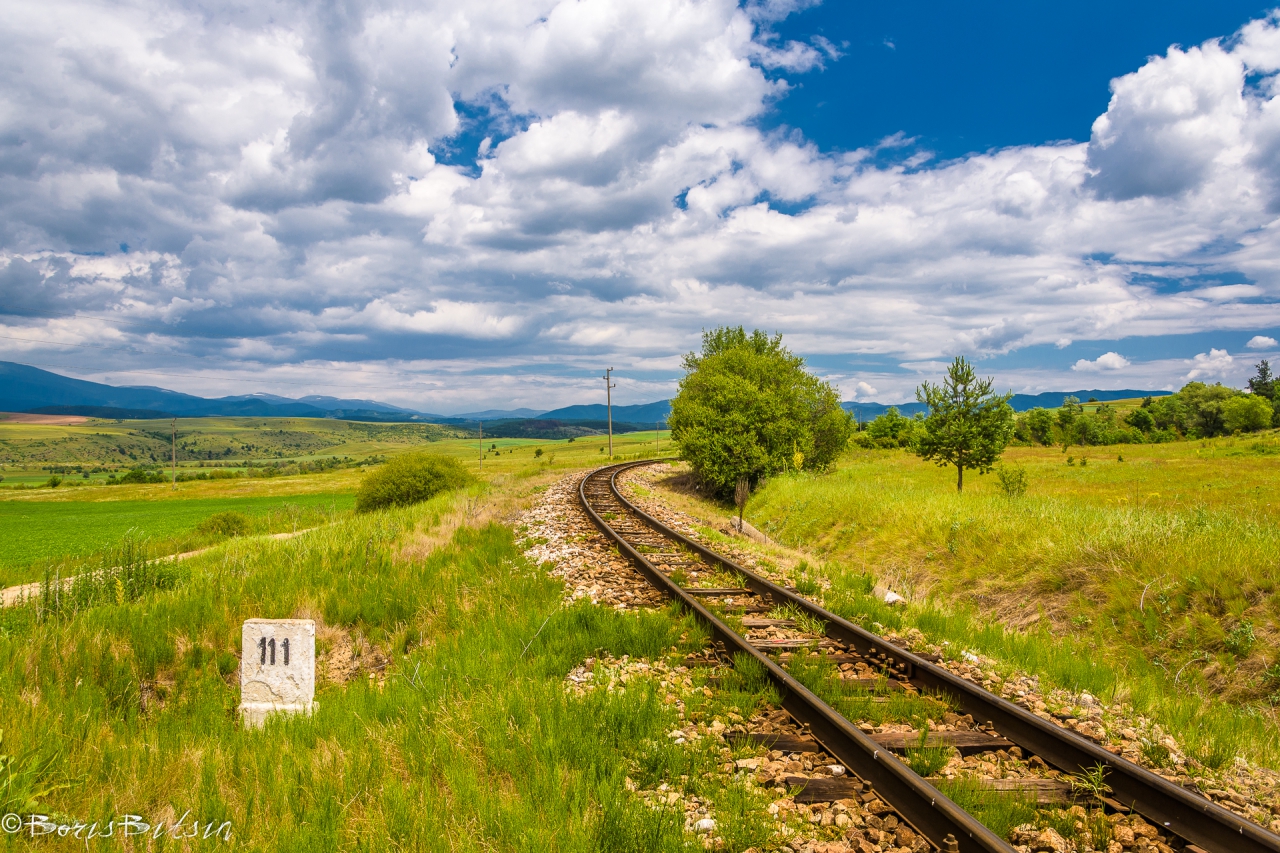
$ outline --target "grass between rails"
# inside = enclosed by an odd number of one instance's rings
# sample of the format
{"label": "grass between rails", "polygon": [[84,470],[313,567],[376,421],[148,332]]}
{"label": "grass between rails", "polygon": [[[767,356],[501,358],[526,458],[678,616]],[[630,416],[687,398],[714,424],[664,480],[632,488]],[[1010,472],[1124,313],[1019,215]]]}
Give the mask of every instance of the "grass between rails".
{"label": "grass between rails", "polygon": [[[665,735],[677,721],[655,685],[643,682],[574,699],[563,688],[564,674],[597,650],[653,658],[702,646],[705,637],[693,623],[665,613],[624,614],[586,605],[561,607],[562,585],[522,559],[506,527],[460,528],[445,545],[418,559],[411,544],[451,511],[451,496],[415,508],[350,518],[288,542],[238,540],[187,562],[161,586],[94,603],[61,618],[41,618],[33,606],[0,611],[0,705],[5,751],[14,755],[16,772],[0,791],[0,812],[41,792],[40,812],[88,822],[131,812],[151,821],[231,821],[237,846],[252,850],[412,849],[417,850],[678,850],[687,844],[681,812],[649,809],[625,789],[628,774],[641,786],[685,775],[713,802],[725,825],[735,826],[734,850],[759,843],[766,832],[759,805],[739,786],[718,787],[703,771],[721,758],[674,746]],[[392,657],[385,685],[363,678],[321,686],[314,717],[272,720],[262,731],[244,731],[235,716],[240,627],[246,617],[316,617],[324,639],[337,630],[363,638]],[[761,686],[745,682],[708,699],[749,711]],[[84,840],[45,838],[48,849],[79,848]],[[10,850],[30,843],[3,835]]]}
{"label": "grass between rails", "polygon": [[[1280,599],[1275,595],[1280,577],[1280,459],[1264,451],[1269,437],[1121,448],[1125,461],[1094,459],[1087,467],[1067,466],[1059,450],[1018,449],[1005,455],[1028,468],[1032,485],[1027,497],[1010,500],[985,481],[959,495],[949,485],[951,474],[896,451],[854,454],[829,477],[783,476],[765,485],[748,506],[749,520],[775,539],[818,555],[827,564],[812,571],[832,581],[825,598],[833,611],[865,624],[920,628],[932,639],[988,654],[1064,686],[1127,700],[1177,733],[1206,764],[1219,765],[1237,753],[1280,767],[1280,745],[1272,705],[1280,699]],[[922,602],[902,612],[886,607],[868,594],[874,577]],[[991,615],[1023,631],[1008,631],[988,621]]]}

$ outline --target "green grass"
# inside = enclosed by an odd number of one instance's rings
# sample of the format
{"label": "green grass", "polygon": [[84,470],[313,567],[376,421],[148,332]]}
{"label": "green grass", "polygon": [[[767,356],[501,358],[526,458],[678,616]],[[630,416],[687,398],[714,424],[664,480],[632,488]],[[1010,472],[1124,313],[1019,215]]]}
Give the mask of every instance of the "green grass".
{"label": "green grass", "polygon": [[[573,697],[564,689],[564,675],[589,655],[681,658],[708,639],[695,623],[672,612],[627,614],[585,604],[562,607],[563,585],[523,560],[508,528],[459,529],[445,545],[418,559],[404,545],[439,523],[455,498],[443,496],[412,508],[347,517],[319,531],[288,541],[235,540],[182,564],[180,573],[121,595],[92,597],[75,610],[45,611],[33,606],[0,610],[0,715],[16,781],[0,791],[0,812],[35,797],[42,813],[91,822],[130,812],[153,822],[185,813],[204,823],[230,821],[236,847],[248,850],[453,850],[668,851],[687,849],[681,811],[649,808],[626,786],[687,782],[725,826],[730,851],[763,847],[773,829],[756,794],[712,772],[724,760],[715,748],[677,748],[665,734],[680,721],[655,680],[634,679],[621,689]],[[262,731],[243,730],[236,716],[241,625],[249,617],[309,617],[318,620],[321,659],[336,634],[362,639],[390,656],[385,684],[366,679],[320,684],[314,716],[272,720]],[[704,702],[695,690],[687,710],[700,718],[735,708],[744,714],[766,699],[758,673],[745,672]],[[80,849],[84,840],[47,838],[47,849]],[[29,842],[2,835],[5,849],[24,849]]]}
{"label": "green grass", "polygon": [[1015,792],[998,792],[982,786],[978,779],[961,779],[949,780],[943,779],[933,781],[940,791],[1002,838],[1008,838],[1012,830],[1022,824],[1037,823],[1039,815],[1034,803],[1028,798]]}
{"label": "green grass", "polygon": [[[852,620],[895,628],[918,627],[933,640],[988,654],[1060,685],[1134,703],[1140,711],[1156,714],[1206,765],[1221,766],[1237,753],[1280,765],[1280,746],[1271,706],[1280,696],[1280,561],[1280,458],[1255,451],[1276,438],[1271,434],[1256,438],[1113,448],[1074,448],[1093,457],[1089,467],[1067,466],[1059,450],[1015,448],[1005,454],[1030,472],[1030,489],[1022,499],[1002,496],[993,478],[972,478],[963,494],[956,494],[953,474],[898,451],[852,453],[831,476],[778,476],[753,495],[746,515],[777,541],[817,554],[826,564],[815,569],[833,580],[825,599],[832,610]],[[905,613],[887,607],[868,594],[874,580],[884,583],[916,601]],[[1006,631],[991,616],[1023,628]]]}
{"label": "green grass", "polygon": [[283,497],[212,498],[200,499],[181,492],[170,500],[124,501],[0,501],[0,587],[38,579],[43,575],[42,561],[69,556],[86,556],[111,546],[131,531],[157,541],[172,540],[177,544],[213,514],[233,510],[257,519],[280,531],[291,530],[295,521],[302,529],[320,523],[332,512],[345,512],[354,504],[351,494],[312,494]]}

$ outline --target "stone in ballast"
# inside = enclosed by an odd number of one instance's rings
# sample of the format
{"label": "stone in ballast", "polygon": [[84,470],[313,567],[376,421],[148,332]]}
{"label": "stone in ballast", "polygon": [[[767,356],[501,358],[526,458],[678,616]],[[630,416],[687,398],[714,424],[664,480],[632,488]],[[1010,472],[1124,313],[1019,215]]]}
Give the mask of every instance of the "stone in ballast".
{"label": "stone in ballast", "polygon": [[241,694],[240,712],[247,727],[261,726],[270,713],[311,713],[314,707],[315,677],[315,624],[313,620],[299,619],[249,619],[244,622],[242,631]]}

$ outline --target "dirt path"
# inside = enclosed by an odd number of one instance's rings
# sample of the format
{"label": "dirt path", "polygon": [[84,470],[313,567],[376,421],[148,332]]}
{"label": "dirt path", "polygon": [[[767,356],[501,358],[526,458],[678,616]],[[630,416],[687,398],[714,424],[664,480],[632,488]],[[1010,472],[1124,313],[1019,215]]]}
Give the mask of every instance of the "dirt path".
{"label": "dirt path", "polygon": [[[13,586],[0,590],[0,607],[7,607],[19,602],[33,598],[39,594],[43,582],[33,582],[25,584]],[[180,560],[195,556],[210,550],[217,545],[159,558],[165,560]],[[309,528],[301,531],[267,534],[263,538],[282,540],[289,539],[319,528]],[[68,588],[74,581],[76,576],[72,575],[62,580],[63,588]]]}

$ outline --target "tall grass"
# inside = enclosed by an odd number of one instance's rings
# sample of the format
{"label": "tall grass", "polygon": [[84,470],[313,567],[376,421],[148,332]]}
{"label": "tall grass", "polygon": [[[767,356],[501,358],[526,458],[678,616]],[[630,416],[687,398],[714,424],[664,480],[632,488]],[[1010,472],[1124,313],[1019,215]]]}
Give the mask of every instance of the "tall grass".
{"label": "tall grass", "polygon": [[[1197,756],[1213,766],[1238,752],[1280,766],[1280,742],[1270,708],[1280,681],[1265,669],[1279,658],[1272,606],[1280,579],[1280,527],[1245,494],[1235,509],[1218,497],[1216,507],[1154,501],[1155,506],[1097,499],[1094,489],[1060,479],[1078,476],[1075,470],[1038,489],[1034,478],[1028,496],[1012,500],[992,488],[958,494],[941,483],[931,467],[890,452],[863,455],[826,478],[796,475],[774,478],[753,497],[748,513],[751,522],[777,540],[816,551],[830,561],[824,570],[834,581],[827,605],[847,618],[894,628],[918,627],[933,639],[987,654],[1046,677],[1050,683],[1130,702],[1175,730]],[[892,585],[919,602],[903,614],[866,594],[874,579]],[[1179,487],[1192,492],[1201,485],[1184,474]],[[1023,625],[1021,630],[1004,630],[999,620]]]}
{"label": "tall grass", "polygon": [[[635,851],[684,849],[683,812],[649,808],[625,789],[627,776],[640,784],[688,778],[720,814],[750,813],[745,792],[713,780],[721,758],[714,748],[679,749],[664,735],[680,722],[655,681],[631,680],[624,691],[596,690],[581,698],[567,695],[562,682],[568,670],[601,651],[656,659],[701,648],[707,637],[694,621],[671,613],[627,614],[583,604],[564,609],[561,584],[524,561],[505,527],[461,528],[447,544],[419,560],[395,556],[410,530],[434,524],[454,499],[446,495],[416,507],[348,518],[307,536],[287,541],[236,540],[189,562],[179,584],[142,586],[135,596],[90,595],[82,605],[42,619],[34,605],[0,610],[0,717],[4,722],[4,751],[20,756],[23,768],[36,768],[13,796],[37,799],[39,811],[91,822],[130,812],[154,821],[175,820],[187,810],[200,822],[230,820],[236,846],[251,850],[331,850],[338,849]],[[385,679],[321,684],[311,717],[272,718],[262,730],[245,731],[236,716],[240,624],[248,617],[311,617],[321,623],[320,657],[334,628],[365,639],[392,657]],[[689,710],[706,716],[729,703],[745,712],[768,698],[748,672],[728,690]],[[764,845],[766,826],[742,820],[730,849]],[[52,850],[85,842],[47,838]]]}

